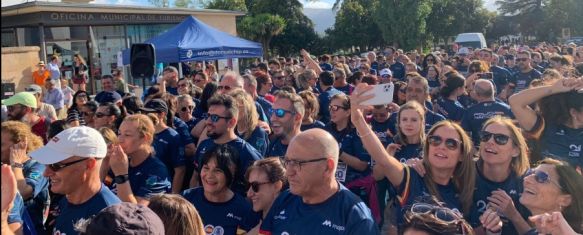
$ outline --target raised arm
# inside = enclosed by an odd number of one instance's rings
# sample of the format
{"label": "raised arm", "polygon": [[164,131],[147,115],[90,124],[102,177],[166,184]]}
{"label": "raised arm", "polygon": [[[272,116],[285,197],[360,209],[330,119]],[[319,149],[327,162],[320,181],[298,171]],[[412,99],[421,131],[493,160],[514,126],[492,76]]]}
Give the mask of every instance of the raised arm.
{"label": "raised arm", "polygon": [[514,114],[521,127],[527,131],[533,128],[537,119],[537,114],[529,105],[543,98],[548,96],[573,90],[579,90],[583,89],[583,79],[580,78],[576,79],[564,79],[558,80],[551,86],[543,86],[524,90],[514,95],[509,98],[509,103]]}
{"label": "raised arm", "polygon": [[300,52],[303,57],[304,61],[305,62],[307,67],[314,70],[315,71],[317,75],[321,74],[323,71],[317,62],[311,58],[309,53],[305,50],[303,49],[302,48]]}
{"label": "raised arm", "polygon": [[395,158],[387,152],[378,138],[367,124],[362,111],[366,107],[359,104],[373,97],[373,95],[361,95],[365,92],[372,89],[372,87],[364,83],[359,84],[350,97],[351,101],[351,118],[352,122],[355,126],[365,148],[372,158],[380,168],[384,174],[394,186],[400,185],[403,179],[404,166]]}

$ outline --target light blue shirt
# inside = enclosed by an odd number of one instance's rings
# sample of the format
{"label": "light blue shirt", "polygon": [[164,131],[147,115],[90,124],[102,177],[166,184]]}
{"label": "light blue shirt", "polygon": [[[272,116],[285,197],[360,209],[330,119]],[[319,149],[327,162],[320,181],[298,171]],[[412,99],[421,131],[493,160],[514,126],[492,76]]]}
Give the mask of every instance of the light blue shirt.
{"label": "light blue shirt", "polygon": [[44,97],[44,102],[52,105],[55,109],[56,110],[63,108],[64,104],[64,96],[61,90],[62,89],[54,88],[52,90],[45,92]]}
{"label": "light blue shirt", "polygon": [[56,80],[60,79],[61,75],[60,70],[58,64],[50,63],[48,63],[48,70],[49,70],[51,75],[51,79]]}

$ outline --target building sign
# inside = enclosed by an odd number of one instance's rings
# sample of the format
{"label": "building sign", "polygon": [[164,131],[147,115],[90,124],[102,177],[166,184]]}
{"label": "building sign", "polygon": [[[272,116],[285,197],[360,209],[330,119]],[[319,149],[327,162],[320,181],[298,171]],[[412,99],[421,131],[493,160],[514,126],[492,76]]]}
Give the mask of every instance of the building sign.
{"label": "building sign", "polygon": [[137,23],[174,23],[183,21],[187,15],[166,15],[144,14],[107,13],[87,13],[65,12],[46,12],[43,16],[47,23],[54,22],[62,22],[71,23],[82,22],[86,24],[113,23]]}

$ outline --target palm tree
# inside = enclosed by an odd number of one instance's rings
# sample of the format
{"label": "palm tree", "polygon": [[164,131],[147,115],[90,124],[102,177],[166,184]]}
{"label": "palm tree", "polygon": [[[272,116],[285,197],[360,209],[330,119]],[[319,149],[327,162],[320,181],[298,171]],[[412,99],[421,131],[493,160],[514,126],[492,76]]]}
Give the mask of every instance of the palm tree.
{"label": "palm tree", "polygon": [[286,21],[281,16],[277,15],[272,15],[267,13],[263,13],[255,16],[248,16],[243,19],[239,25],[239,30],[241,35],[252,40],[257,40],[262,43],[263,49],[264,58],[269,58],[269,51],[271,39],[275,36],[280,34],[286,26]]}

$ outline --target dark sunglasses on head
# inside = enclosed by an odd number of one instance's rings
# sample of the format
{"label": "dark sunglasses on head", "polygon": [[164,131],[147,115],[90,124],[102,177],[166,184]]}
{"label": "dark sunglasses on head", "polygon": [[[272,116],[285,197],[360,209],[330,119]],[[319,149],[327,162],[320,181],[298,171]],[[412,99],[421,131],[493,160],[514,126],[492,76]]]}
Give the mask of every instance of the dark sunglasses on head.
{"label": "dark sunglasses on head", "polygon": [[446,137],[445,142],[441,136],[433,135],[428,137],[428,143],[435,147],[439,146],[442,142],[444,142],[446,147],[451,150],[455,150],[458,149],[458,148],[461,143],[461,141],[451,138],[447,138]]}
{"label": "dark sunglasses on head", "polygon": [[275,109],[271,110],[271,115],[274,115],[278,117],[278,118],[282,118],[284,117],[286,113],[291,113],[289,114],[294,115],[295,113],[295,112],[283,109],[279,108],[281,109]]}
{"label": "dark sunglasses on head", "polygon": [[229,117],[220,116],[216,114],[210,114],[206,113],[202,115],[205,120],[210,118],[211,122],[215,123],[219,121],[220,118],[225,119],[227,120],[231,118]]}
{"label": "dark sunglasses on head", "polygon": [[449,224],[454,223],[462,219],[462,216],[457,212],[447,207],[437,206],[425,203],[414,203],[411,208],[411,212],[416,215],[421,214],[427,214],[432,213],[435,218],[445,223]]}
{"label": "dark sunglasses on head", "polygon": [[272,182],[251,182],[248,184],[248,188],[252,189],[252,191],[256,193],[259,192],[260,188],[261,185],[268,184]]}
{"label": "dark sunglasses on head", "polygon": [[233,88],[230,86],[226,85],[224,86],[218,86],[218,90],[224,90],[222,89],[226,90],[230,90]]}
{"label": "dark sunglasses on head", "polygon": [[186,107],[182,107],[181,110],[183,112],[188,112],[190,110],[194,109],[194,106],[184,106]]}
{"label": "dark sunglasses on head", "polygon": [[503,134],[491,133],[487,131],[482,131],[480,134],[480,138],[481,142],[485,142],[489,141],[493,136],[496,144],[501,145],[505,145],[508,141],[510,137],[506,135]]}
{"label": "dark sunglasses on head", "polygon": [[530,170],[527,172],[527,176],[534,175],[534,178],[536,182],[543,184],[551,183],[555,185],[561,189],[562,191],[562,186],[557,182],[551,179],[551,177],[546,172],[537,170]]}
{"label": "dark sunglasses on head", "polygon": [[87,160],[89,158],[84,158],[82,159],[67,163],[56,163],[45,165],[54,172],[56,172],[62,170],[62,169],[80,162]]}
{"label": "dark sunglasses on head", "polygon": [[340,109],[348,110],[349,108],[341,106],[335,105],[330,105],[329,108],[329,110],[336,111],[338,111]]}

